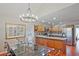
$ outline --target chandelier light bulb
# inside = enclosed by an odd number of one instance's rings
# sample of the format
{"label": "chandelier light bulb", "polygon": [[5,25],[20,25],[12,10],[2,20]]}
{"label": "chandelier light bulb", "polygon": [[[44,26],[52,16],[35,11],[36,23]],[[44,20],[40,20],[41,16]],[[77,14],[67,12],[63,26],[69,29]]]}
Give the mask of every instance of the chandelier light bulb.
{"label": "chandelier light bulb", "polygon": [[56,20],[56,17],[53,17],[53,20]]}
{"label": "chandelier light bulb", "polygon": [[33,13],[32,16],[33,17],[34,17]]}
{"label": "chandelier light bulb", "polygon": [[38,19],[38,17],[36,16],[37,21]]}
{"label": "chandelier light bulb", "polygon": [[28,12],[26,16],[29,16]]}
{"label": "chandelier light bulb", "polygon": [[24,15],[25,14],[21,15],[24,16]]}
{"label": "chandelier light bulb", "polygon": [[21,18],[21,14],[19,17]]}

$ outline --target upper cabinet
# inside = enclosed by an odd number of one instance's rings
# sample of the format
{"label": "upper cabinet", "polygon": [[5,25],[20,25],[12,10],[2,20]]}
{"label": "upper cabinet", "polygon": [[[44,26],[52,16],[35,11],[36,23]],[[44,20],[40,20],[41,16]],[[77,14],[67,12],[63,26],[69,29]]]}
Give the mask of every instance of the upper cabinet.
{"label": "upper cabinet", "polygon": [[34,30],[37,32],[44,32],[45,30],[45,28],[43,24],[39,24],[34,26]]}
{"label": "upper cabinet", "polygon": [[34,26],[34,30],[37,32],[48,32],[61,33],[62,32],[62,28],[58,26],[54,26],[50,27],[51,26],[48,27],[43,25],[43,24],[39,24]]}
{"label": "upper cabinet", "polygon": [[55,27],[53,27],[49,28],[49,31],[52,32],[58,32],[56,33],[62,32],[62,28],[61,28],[57,26]]}

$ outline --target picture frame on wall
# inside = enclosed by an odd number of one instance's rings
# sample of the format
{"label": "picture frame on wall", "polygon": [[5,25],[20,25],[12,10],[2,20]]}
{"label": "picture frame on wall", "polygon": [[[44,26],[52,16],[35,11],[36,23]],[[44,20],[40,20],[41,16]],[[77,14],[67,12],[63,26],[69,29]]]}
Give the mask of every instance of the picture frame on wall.
{"label": "picture frame on wall", "polygon": [[14,24],[6,23],[5,26],[5,33],[6,39],[17,38],[21,37],[25,37],[26,29],[26,25],[24,24]]}

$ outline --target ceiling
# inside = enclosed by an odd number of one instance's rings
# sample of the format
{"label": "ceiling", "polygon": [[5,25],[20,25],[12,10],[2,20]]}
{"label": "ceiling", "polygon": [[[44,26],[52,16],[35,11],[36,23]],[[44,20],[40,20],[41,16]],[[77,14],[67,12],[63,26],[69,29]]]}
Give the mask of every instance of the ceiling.
{"label": "ceiling", "polygon": [[72,5],[57,11],[53,13],[51,13],[41,18],[43,20],[47,20],[47,19],[51,22],[53,22],[53,18],[56,17],[58,21],[59,20],[61,20],[63,23],[68,24],[79,24],[79,4],[77,2],[76,4],[72,4]]}
{"label": "ceiling", "polygon": [[[79,18],[79,4],[65,3],[31,3],[30,6],[31,4],[32,13],[37,16],[38,16],[39,20],[40,21],[45,20],[43,21],[49,22],[47,21],[54,22],[52,21],[53,17],[55,17],[60,20],[61,20],[65,23],[78,23],[79,21],[78,22]],[[18,20],[19,19],[19,15],[21,15],[27,12],[27,10],[28,4],[26,3],[0,3],[0,19],[6,20],[7,19],[12,20],[13,19],[17,19]]]}

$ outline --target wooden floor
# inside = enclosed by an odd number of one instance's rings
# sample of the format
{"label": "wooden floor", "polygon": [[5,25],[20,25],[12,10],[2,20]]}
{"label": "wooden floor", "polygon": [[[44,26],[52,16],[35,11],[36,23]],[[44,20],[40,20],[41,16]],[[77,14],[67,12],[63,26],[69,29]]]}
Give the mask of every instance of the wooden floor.
{"label": "wooden floor", "polygon": [[66,55],[69,56],[79,56],[79,41],[78,39],[76,46],[68,46],[67,44],[66,49]]}

